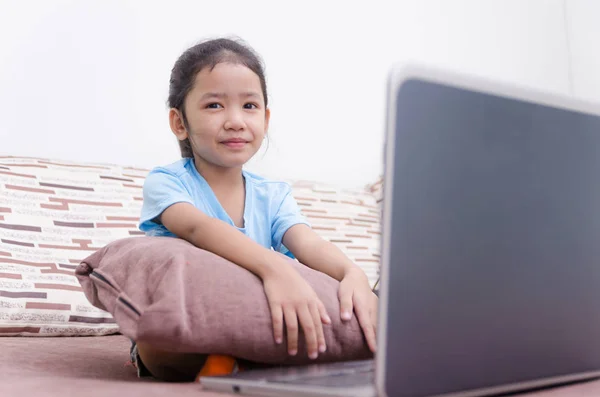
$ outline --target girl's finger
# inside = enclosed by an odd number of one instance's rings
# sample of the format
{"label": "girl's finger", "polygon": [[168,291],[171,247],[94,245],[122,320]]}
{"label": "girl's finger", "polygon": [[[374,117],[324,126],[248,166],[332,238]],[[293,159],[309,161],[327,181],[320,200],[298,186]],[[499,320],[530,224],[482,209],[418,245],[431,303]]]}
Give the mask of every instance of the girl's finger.
{"label": "girl's finger", "polygon": [[374,352],[376,351],[376,339],[375,330],[372,322],[369,308],[360,302],[356,302],[355,309],[356,314],[357,318],[365,336],[368,345],[371,351]]}
{"label": "girl's finger", "polygon": [[[299,307],[297,314],[306,338],[306,342],[308,354],[309,358],[314,359],[318,358],[318,353],[317,334],[316,327],[314,323],[312,315],[307,305],[306,304]],[[321,326],[321,322],[319,321],[317,326]]]}
{"label": "girl's finger", "polygon": [[272,318],[274,337],[276,343],[281,344],[283,340],[283,314],[282,309],[280,305],[272,305],[270,309]]}
{"label": "girl's finger", "polygon": [[318,310],[320,315],[321,321],[325,324],[331,324],[331,318],[330,318],[324,305],[320,299],[318,302]]}
{"label": "girl's finger", "polygon": [[296,312],[293,308],[284,308],[283,312],[287,331],[288,349],[288,353],[291,355],[296,355],[298,350],[298,321],[297,317]]}
{"label": "girl's finger", "polygon": [[318,303],[315,303],[310,306],[310,310],[313,318],[313,323],[315,324],[318,349],[319,353],[324,353],[326,350],[326,344],[324,334],[319,307]]}
{"label": "girl's finger", "polygon": [[342,320],[350,320],[352,317],[353,307],[353,303],[352,299],[353,295],[353,289],[345,288],[343,284],[340,284],[339,294],[340,306],[340,315]]}
{"label": "girl's finger", "polygon": [[377,309],[373,310],[372,310],[370,314],[371,320],[375,333],[377,333]]}

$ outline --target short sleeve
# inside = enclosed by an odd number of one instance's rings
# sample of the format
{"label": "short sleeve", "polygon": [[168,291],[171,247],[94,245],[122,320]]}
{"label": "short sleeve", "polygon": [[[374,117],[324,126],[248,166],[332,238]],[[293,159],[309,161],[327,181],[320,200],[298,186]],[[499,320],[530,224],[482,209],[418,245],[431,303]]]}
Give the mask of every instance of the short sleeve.
{"label": "short sleeve", "polygon": [[140,230],[146,232],[150,231],[158,226],[153,220],[160,215],[166,209],[173,204],[181,202],[194,203],[188,191],[180,179],[175,175],[164,170],[156,169],[151,171],[145,180],[143,187],[143,204],[140,219]]}
{"label": "short sleeve", "polygon": [[278,208],[272,221],[271,233],[272,239],[272,246],[274,250],[287,254],[289,250],[283,246],[282,240],[284,235],[289,228],[297,224],[305,224],[310,226],[308,222],[302,214],[296,201],[292,195],[291,188],[287,184],[281,195],[281,199],[276,201],[281,203]]}

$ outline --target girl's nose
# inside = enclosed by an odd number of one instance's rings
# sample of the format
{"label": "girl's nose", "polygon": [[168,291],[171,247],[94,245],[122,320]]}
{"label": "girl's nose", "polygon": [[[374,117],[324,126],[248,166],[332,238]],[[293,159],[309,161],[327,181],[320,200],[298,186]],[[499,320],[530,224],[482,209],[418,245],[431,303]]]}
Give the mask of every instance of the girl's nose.
{"label": "girl's nose", "polygon": [[243,129],[245,125],[242,113],[241,111],[234,110],[230,110],[227,115],[227,118],[224,127],[226,129],[238,130]]}

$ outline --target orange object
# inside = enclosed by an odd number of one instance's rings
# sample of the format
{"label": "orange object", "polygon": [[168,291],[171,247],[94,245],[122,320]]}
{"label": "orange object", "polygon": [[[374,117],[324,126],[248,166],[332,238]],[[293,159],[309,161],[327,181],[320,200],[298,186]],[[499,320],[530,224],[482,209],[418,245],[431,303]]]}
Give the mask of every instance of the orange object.
{"label": "orange object", "polygon": [[205,363],[195,379],[198,383],[201,376],[211,376],[226,375],[230,374],[235,373],[242,370],[239,366],[237,360],[231,356],[219,355],[209,355],[207,358]]}

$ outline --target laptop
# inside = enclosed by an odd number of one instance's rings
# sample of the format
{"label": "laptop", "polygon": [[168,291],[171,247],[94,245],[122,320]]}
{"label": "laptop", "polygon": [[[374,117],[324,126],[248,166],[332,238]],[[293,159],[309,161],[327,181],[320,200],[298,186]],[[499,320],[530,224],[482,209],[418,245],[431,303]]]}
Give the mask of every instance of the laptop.
{"label": "laptop", "polygon": [[423,396],[465,397],[514,392],[600,377],[600,113],[596,105],[570,98],[435,69],[415,66],[391,69],[388,84],[383,213],[381,279],[378,324],[378,351],[374,360],[243,372],[229,376],[200,378],[205,389],[265,396]]}

